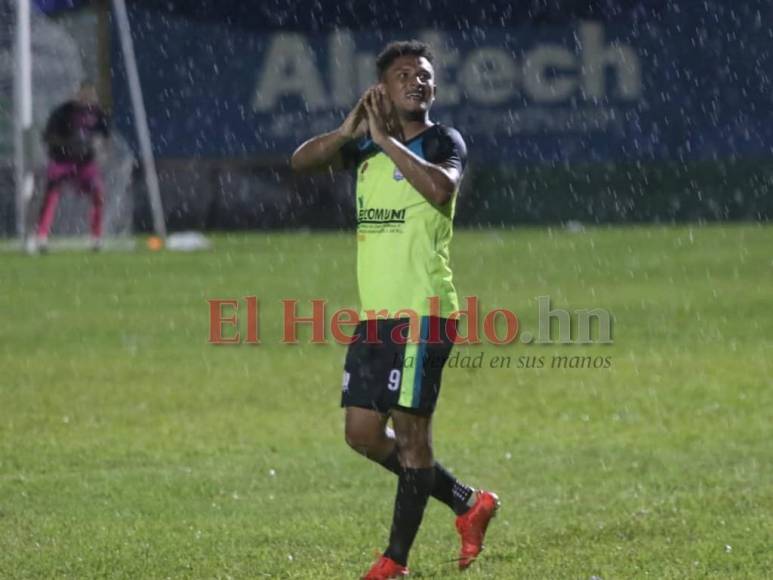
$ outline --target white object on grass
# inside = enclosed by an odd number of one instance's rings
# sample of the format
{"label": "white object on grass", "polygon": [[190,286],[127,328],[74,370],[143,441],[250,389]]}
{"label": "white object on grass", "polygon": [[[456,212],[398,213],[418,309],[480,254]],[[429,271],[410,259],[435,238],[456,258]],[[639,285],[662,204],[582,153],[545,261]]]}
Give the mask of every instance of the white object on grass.
{"label": "white object on grass", "polygon": [[168,235],[166,242],[166,249],[173,251],[194,251],[207,250],[213,247],[211,243],[204,235],[199,232],[189,231],[191,232],[181,232]]}

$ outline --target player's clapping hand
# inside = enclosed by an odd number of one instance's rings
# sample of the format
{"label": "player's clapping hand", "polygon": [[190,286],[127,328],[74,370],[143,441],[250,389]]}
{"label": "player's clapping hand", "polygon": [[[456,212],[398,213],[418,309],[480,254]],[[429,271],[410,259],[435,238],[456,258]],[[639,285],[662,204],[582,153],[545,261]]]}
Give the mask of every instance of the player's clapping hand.
{"label": "player's clapping hand", "polygon": [[[340,133],[347,138],[353,140],[365,136],[369,130],[374,141],[378,143],[378,139],[390,135],[402,140],[402,130],[392,103],[382,85],[376,84],[367,89],[346,117],[339,129]],[[371,106],[373,120],[369,120],[368,106]]]}
{"label": "player's clapping hand", "polygon": [[363,137],[367,132],[368,128],[366,112],[364,102],[367,96],[372,89],[368,89],[358,101],[346,117],[339,129],[340,133],[347,138],[353,140]]}
{"label": "player's clapping hand", "polygon": [[394,128],[390,132],[390,119],[387,113],[388,99],[385,95],[383,89],[378,85],[366,92],[364,96],[363,105],[366,112],[367,122],[371,137],[376,145],[381,145],[394,132]]}
{"label": "player's clapping hand", "polygon": [[386,125],[388,134],[402,142],[405,142],[403,131],[396,109],[392,101],[383,85],[377,85],[379,93],[378,98],[380,109],[382,110]]}

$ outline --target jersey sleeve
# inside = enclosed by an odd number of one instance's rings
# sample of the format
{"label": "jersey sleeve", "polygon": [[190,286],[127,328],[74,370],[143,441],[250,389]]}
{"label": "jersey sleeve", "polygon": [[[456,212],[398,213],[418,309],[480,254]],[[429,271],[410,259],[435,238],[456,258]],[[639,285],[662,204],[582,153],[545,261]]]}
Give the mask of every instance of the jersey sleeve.
{"label": "jersey sleeve", "polygon": [[446,167],[455,167],[461,174],[466,166],[467,156],[467,150],[465,142],[459,132],[452,128],[448,127],[438,127],[438,130],[433,132],[433,134],[428,136],[424,143],[424,148],[425,160],[436,165],[440,165]]}

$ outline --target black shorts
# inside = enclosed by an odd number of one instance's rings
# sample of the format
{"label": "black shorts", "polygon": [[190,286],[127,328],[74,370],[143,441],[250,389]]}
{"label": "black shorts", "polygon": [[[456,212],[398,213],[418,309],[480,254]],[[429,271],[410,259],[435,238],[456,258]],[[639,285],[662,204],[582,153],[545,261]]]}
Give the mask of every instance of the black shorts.
{"label": "black shorts", "polygon": [[432,415],[439,395],[443,367],[450,354],[456,335],[456,320],[421,316],[420,333],[415,333],[417,341],[408,339],[410,319],[383,319],[360,322],[355,330],[353,343],[349,345],[346,357],[342,389],[341,407],[359,407],[376,410],[384,415],[394,408],[425,416]]}

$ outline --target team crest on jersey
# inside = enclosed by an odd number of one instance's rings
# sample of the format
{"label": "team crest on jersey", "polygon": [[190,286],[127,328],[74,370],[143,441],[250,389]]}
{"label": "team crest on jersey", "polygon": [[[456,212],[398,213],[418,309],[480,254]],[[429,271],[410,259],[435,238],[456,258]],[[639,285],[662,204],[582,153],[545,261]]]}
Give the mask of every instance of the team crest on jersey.
{"label": "team crest on jersey", "polygon": [[394,180],[397,181],[403,180],[404,178],[403,174],[400,172],[399,168],[396,167],[394,172],[393,175]]}

